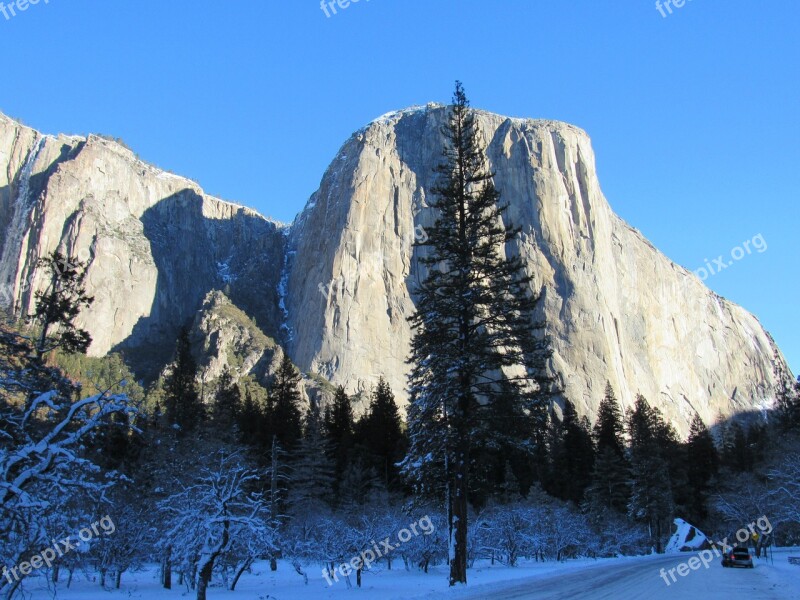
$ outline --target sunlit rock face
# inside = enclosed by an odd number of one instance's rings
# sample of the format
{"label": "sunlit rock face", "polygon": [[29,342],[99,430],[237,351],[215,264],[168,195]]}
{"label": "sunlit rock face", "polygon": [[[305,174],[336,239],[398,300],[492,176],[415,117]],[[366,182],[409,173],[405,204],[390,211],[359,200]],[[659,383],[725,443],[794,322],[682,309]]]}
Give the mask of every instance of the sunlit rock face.
{"label": "sunlit rock face", "polygon": [[[507,220],[523,230],[508,252],[520,254],[544,299],[543,307],[554,349],[552,368],[560,375],[564,391],[582,413],[593,417],[609,380],[626,408],[630,408],[639,392],[657,406],[685,433],[696,410],[709,423],[720,411],[724,414],[756,408],[773,399],[777,373],[789,373],[784,359],[755,317],[707,289],[696,277],[664,256],[636,230],[614,214],[600,189],[590,139],[584,131],[561,122],[516,119],[480,112],[477,119],[501,198],[510,204]],[[424,275],[413,243],[436,218],[428,205],[434,180],[433,166],[440,162],[447,109],[431,105],[384,116],[352,136],[342,147],[304,211],[297,218],[290,233],[289,325],[293,335],[289,353],[302,365],[350,387],[367,387],[383,374],[397,391],[403,389],[412,334],[407,321],[414,308],[414,288]]]}
{"label": "sunlit rock face", "polygon": [[[79,317],[92,336],[91,354],[122,350],[139,366],[157,372],[170,357],[180,326],[202,328],[205,346],[215,339],[214,320],[202,317],[211,292],[219,291],[264,334],[286,348],[293,360],[303,369],[355,390],[367,390],[383,375],[402,400],[412,333],[407,320],[414,310],[414,290],[425,274],[415,242],[424,240],[436,214],[429,206],[435,165],[441,161],[446,108],[432,104],[384,116],[354,134],[340,150],[305,209],[288,229],[251,210],[208,196],[195,183],[144,163],[121,144],[100,137],[44,136],[0,114],[0,303],[19,314],[32,308],[33,292],[46,284],[36,261],[57,248],[89,262],[88,287],[96,302]],[[609,380],[627,410],[641,392],[685,433],[696,411],[709,423],[718,415],[764,407],[773,400],[776,381],[790,375],[784,359],[755,317],[707,289],[696,277],[661,254],[637,231],[614,215],[600,189],[590,140],[584,131],[565,123],[508,118],[479,111],[477,118],[497,187],[510,206],[506,216],[522,233],[505,251],[520,254],[532,278],[553,344],[552,368],[580,412],[592,418]],[[274,356],[249,350],[237,359],[250,370],[269,372]],[[215,373],[232,353],[216,352],[207,361]],[[237,345],[259,335],[236,326]]]}

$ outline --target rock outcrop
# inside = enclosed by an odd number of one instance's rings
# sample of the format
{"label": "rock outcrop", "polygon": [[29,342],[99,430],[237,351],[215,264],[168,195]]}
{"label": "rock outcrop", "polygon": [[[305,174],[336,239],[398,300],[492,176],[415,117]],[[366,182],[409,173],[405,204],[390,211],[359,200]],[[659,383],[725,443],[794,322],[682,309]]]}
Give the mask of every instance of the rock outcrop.
{"label": "rock outcrop", "polygon": [[[246,376],[266,388],[270,387],[285,355],[283,348],[272,338],[264,334],[253,320],[221,291],[212,291],[207,294],[189,332],[189,338],[198,366],[198,378],[204,390],[212,390],[225,369],[229,370],[237,384]],[[332,398],[335,390],[331,384],[318,376],[303,374],[300,383],[300,392],[305,402],[312,398],[323,407]]]}
{"label": "rock outcrop", "polygon": [[45,136],[0,115],[0,226],[3,232],[0,266],[0,301],[22,313],[31,309],[34,291],[42,285],[36,260],[58,249],[89,263],[87,285],[96,301],[81,317],[81,323],[94,337],[90,352],[98,356],[122,348],[135,364],[149,371],[157,370],[171,354],[179,327],[190,325],[207,292],[221,288],[269,334],[278,335],[281,322],[278,289],[284,263],[285,237],[281,227],[248,209],[208,196],[195,183],[147,165],[121,144],[97,136],[81,137]]}
{"label": "rock outcrop", "polygon": [[[320,187],[289,229],[248,209],[208,196],[193,182],[145,164],[121,144],[100,137],[46,136],[0,115],[0,303],[19,312],[30,310],[34,291],[43,284],[35,261],[57,248],[89,261],[88,289],[97,299],[80,321],[93,335],[92,354],[122,349],[137,367],[157,372],[171,354],[179,327],[191,324],[208,357],[204,367],[216,373],[226,361],[258,377],[269,372],[276,353],[263,339],[277,340],[301,368],[354,390],[366,390],[383,374],[402,399],[412,332],[407,321],[414,308],[414,289],[425,274],[413,242],[424,237],[435,216],[428,204],[434,166],[440,159],[446,108],[433,105],[386,115],[351,136],[325,174]],[[580,412],[593,418],[608,379],[627,408],[641,392],[684,432],[696,410],[709,423],[719,411],[726,415],[769,405],[778,379],[790,376],[785,359],[754,316],[708,290],[696,277],[661,254],[638,232],[614,214],[599,188],[590,140],[581,129],[559,122],[517,119],[479,112],[478,121],[503,200],[511,203],[507,218],[523,231],[507,252],[520,254],[543,297],[542,309],[555,350],[551,365]],[[252,321],[241,327],[241,315]]]}

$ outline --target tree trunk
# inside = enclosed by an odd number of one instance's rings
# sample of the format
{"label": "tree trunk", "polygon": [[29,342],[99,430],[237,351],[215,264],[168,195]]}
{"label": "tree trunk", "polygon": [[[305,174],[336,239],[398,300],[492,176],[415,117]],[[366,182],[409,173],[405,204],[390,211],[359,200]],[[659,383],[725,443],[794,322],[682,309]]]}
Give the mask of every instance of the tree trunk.
{"label": "tree trunk", "polygon": [[229,521],[224,521],[220,542],[216,545],[215,549],[207,554],[201,554],[201,558],[204,558],[202,565],[199,569],[196,579],[197,583],[197,593],[196,600],[207,600],[207,589],[212,577],[215,562],[225,549],[229,541]]}
{"label": "tree trunk", "polygon": [[55,585],[59,582],[60,570],[60,566],[56,563],[53,568],[52,577],[52,581]]}
{"label": "tree trunk", "polygon": [[457,448],[454,472],[452,507],[452,537],[453,555],[451,560],[449,581],[450,586],[467,583],[467,560],[468,504],[467,497],[469,468],[468,464],[469,456],[469,439],[466,421],[466,408],[467,398],[463,398],[459,400],[462,405],[457,426]]}
{"label": "tree trunk", "polygon": [[270,556],[270,570],[273,572],[277,571],[278,567],[277,560],[274,556]]}
{"label": "tree trunk", "polygon": [[106,584],[106,577],[107,569],[103,568],[99,570],[100,576],[100,583],[101,587],[105,588]]}
{"label": "tree trunk", "polygon": [[122,568],[116,571],[115,578],[115,589],[119,590],[121,586],[121,579],[123,572]]}
{"label": "tree trunk", "polygon": [[205,569],[202,569],[199,575],[197,585],[197,591],[196,600],[207,600],[207,587],[210,580],[211,575],[210,573],[206,574]]}
{"label": "tree trunk", "polygon": [[167,545],[162,565],[162,584],[164,588],[169,590],[172,589],[172,568],[171,557],[172,547]]}
{"label": "tree trunk", "polygon": [[[301,565],[299,561],[295,560],[292,564],[296,572],[304,578],[304,584],[308,586],[308,577],[307,573],[303,570]],[[334,575],[331,573],[331,577]]]}
{"label": "tree trunk", "polygon": [[236,586],[241,576],[253,563],[253,557],[249,557],[240,564],[236,571],[233,579],[230,586],[230,591],[235,591]]}
{"label": "tree trunk", "polygon": [[356,577],[357,587],[361,589],[362,579],[362,569],[358,568],[356,572]]}

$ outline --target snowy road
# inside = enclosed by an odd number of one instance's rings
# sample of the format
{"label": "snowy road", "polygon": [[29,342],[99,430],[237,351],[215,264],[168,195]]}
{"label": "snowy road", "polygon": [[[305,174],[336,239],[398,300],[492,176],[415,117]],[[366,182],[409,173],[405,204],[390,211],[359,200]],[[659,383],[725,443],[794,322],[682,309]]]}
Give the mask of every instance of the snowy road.
{"label": "snowy road", "polygon": [[723,569],[716,556],[708,569],[701,567],[681,578],[677,573],[675,582],[667,575],[669,587],[660,576],[661,569],[669,570],[690,559],[694,554],[649,557],[621,564],[591,566],[528,580],[480,586],[469,591],[425,596],[426,600],[435,600],[443,598],[509,600],[572,600],[579,599],[602,600],[654,600],[684,598],[725,598],[742,597],[751,600],[786,600],[797,597],[794,589],[775,577],[768,563],[757,563],[756,569]]}

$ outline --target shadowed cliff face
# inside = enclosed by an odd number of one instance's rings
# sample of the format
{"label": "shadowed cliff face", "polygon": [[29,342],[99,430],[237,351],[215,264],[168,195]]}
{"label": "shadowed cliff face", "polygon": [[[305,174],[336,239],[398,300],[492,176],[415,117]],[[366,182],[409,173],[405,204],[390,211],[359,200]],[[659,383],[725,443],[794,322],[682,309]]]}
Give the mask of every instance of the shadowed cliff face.
{"label": "shadowed cliff face", "polygon": [[0,163],[6,162],[0,195],[0,224],[4,224],[0,268],[1,302],[22,312],[30,310],[35,289],[41,284],[35,265],[38,258],[58,249],[89,262],[87,286],[96,301],[80,318],[80,324],[91,332],[93,342],[89,352],[100,356],[112,350],[124,350],[137,366],[152,375],[171,355],[179,327],[190,324],[209,290],[223,290],[270,335],[278,337],[282,318],[277,290],[284,261],[285,236],[279,227],[251,210],[204,195],[196,184],[142,163],[127,148],[93,135],[87,139],[44,136],[0,116]]}
{"label": "shadowed cliff face", "polygon": [[[535,289],[544,293],[544,310],[554,345],[553,370],[560,375],[566,394],[584,414],[593,416],[609,379],[626,407],[633,406],[636,393],[643,393],[685,432],[696,410],[709,423],[720,410],[726,414],[766,403],[774,398],[775,371],[788,373],[785,361],[757,320],[743,309],[715,295],[686,270],[670,261],[637,232],[612,212],[599,187],[590,140],[583,131],[564,123],[516,119],[480,112],[478,120],[503,201],[510,203],[507,220],[522,228],[521,236],[506,251],[521,254],[534,280]],[[294,335],[289,352],[302,367],[316,369],[336,383],[366,386],[384,374],[398,391],[404,386],[411,335],[406,319],[412,314],[414,286],[423,276],[410,241],[436,218],[426,201],[433,183],[433,166],[440,161],[446,109],[433,106],[396,113],[378,120],[346,141],[305,211],[296,219],[290,235],[289,324]]]}
{"label": "shadowed cliff face", "polygon": [[[440,162],[446,109],[433,105],[385,116],[350,137],[328,169],[319,188],[288,232],[252,211],[205,195],[195,183],[148,166],[119,144],[96,137],[44,136],[0,115],[0,284],[2,305],[28,311],[39,282],[35,260],[58,248],[90,262],[88,287],[96,302],[80,318],[95,340],[90,351],[97,356],[118,348],[151,373],[170,357],[179,327],[195,322],[209,293],[220,290],[267,335],[285,344],[297,365],[355,389],[366,389],[383,374],[402,399],[411,337],[407,319],[414,310],[414,288],[424,276],[415,244],[436,218],[428,204],[434,165]],[[777,378],[790,376],[784,360],[755,317],[712,293],[686,270],[674,264],[610,210],[597,180],[591,143],[585,132],[564,123],[515,119],[480,112],[478,119],[501,198],[511,204],[506,218],[523,232],[505,251],[520,254],[544,299],[543,306],[555,352],[551,365],[582,414],[593,416],[608,379],[627,408],[641,392],[685,431],[695,410],[709,423],[717,415],[758,407],[772,400]],[[208,341],[215,335],[212,318],[202,329]],[[234,338],[248,340],[250,335],[239,332]]]}

